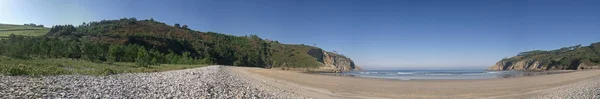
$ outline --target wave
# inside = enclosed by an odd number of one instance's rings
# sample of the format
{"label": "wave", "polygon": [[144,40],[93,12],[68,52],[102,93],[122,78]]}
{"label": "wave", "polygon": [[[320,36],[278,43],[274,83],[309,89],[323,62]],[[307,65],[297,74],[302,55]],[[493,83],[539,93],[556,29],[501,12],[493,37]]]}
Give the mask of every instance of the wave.
{"label": "wave", "polygon": [[346,74],[358,77],[376,78],[393,79],[411,80],[414,79],[487,79],[505,77],[505,75],[519,75],[523,72],[517,71],[496,71],[474,70],[369,70],[364,71],[360,71],[344,72]]}
{"label": "wave", "polygon": [[379,72],[358,72],[361,74],[377,74]]}
{"label": "wave", "polygon": [[499,71],[487,71],[486,73],[494,74],[501,73],[503,72]]}
{"label": "wave", "polygon": [[395,74],[404,75],[410,75],[415,73],[412,72],[398,72]]}
{"label": "wave", "polygon": [[461,74],[457,74],[445,73],[426,73],[423,75],[459,75]]}
{"label": "wave", "polygon": [[[412,72],[357,72],[357,73],[358,74],[367,75],[411,75],[415,73]],[[357,74],[353,73],[349,73],[351,74]]]}
{"label": "wave", "polygon": [[484,75],[496,75],[504,73],[505,72],[499,71],[362,71],[358,72],[351,72],[347,74],[356,75],[362,75],[381,76],[420,76],[418,75],[427,76],[440,76],[459,75],[471,76]]}

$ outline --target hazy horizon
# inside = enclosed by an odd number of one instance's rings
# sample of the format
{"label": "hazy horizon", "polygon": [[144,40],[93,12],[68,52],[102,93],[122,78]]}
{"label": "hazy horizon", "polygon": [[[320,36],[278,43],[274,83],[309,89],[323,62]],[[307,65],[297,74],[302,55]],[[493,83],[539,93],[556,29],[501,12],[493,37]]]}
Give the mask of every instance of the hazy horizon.
{"label": "hazy horizon", "polygon": [[366,69],[419,69],[486,68],[493,65],[502,58],[514,56],[521,52],[533,50],[551,50],[580,44],[586,46],[591,43],[600,41],[600,13],[595,12],[600,9],[600,1],[550,1],[546,0],[512,1],[435,1],[376,1],[350,0],[346,1],[332,0],[316,1],[262,0],[241,2],[236,0],[222,0],[216,1],[194,0],[157,1],[135,0],[103,0],[99,1],[85,0],[61,0],[57,1],[37,0],[2,0],[0,4],[0,23],[15,24],[33,23],[42,24],[48,27],[61,24],[72,24],[77,25],[85,22],[134,17],[138,19],[147,19],[152,18],[170,25],[177,23],[188,25],[191,29],[201,31],[210,31],[241,36],[245,35],[256,34],[264,39],[276,40],[283,43],[315,45],[328,51],[335,51],[351,58],[359,66]]}

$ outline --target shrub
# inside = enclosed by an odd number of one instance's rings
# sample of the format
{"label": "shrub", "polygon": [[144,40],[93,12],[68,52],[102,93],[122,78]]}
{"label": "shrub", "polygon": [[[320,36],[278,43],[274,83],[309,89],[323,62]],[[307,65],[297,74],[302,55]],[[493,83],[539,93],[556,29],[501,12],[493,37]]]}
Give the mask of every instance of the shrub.
{"label": "shrub", "polygon": [[106,69],[102,70],[100,74],[103,75],[110,75],[117,74],[117,72],[115,70],[107,68],[104,68]]}
{"label": "shrub", "polygon": [[29,72],[23,68],[17,67],[10,67],[8,70],[8,75],[12,76],[27,75],[29,74]]}

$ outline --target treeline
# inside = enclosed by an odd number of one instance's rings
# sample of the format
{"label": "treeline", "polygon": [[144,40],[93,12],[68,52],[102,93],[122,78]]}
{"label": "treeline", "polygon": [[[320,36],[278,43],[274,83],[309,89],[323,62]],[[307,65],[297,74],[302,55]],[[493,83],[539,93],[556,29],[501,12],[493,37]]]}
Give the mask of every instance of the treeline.
{"label": "treeline", "polygon": [[583,46],[579,45],[567,47],[560,48],[560,49],[545,51],[541,50],[537,50],[519,53],[517,56],[511,58],[503,59],[502,61],[514,62],[524,60],[533,60],[540,61],[541,65],[552,66],[559,68],[568,69],[575,69],[581,64],[585,65],[590,66],[600,65],[600,42],[596,42],[598,43],[593,43],[588,46]]}
{"label": "treeline", "polygon": [[26,26],[39,27],[44,27],[44,25],[39,24],[41,25],[37,25],[33,23],[28,23],[30,24],[23,24]]}
{"label": "treeline", "polygon": [[95,62],[106,62],[110,63],[115,62],[134,62],[140,66],[145,66],[161,64],[214,64],[213,60],[209,58],[200,59],[196,58],[191,58],[189,52],[184,52],[181,56],[172,52],[170,53],[162,53],[156,50],[146,48],[142,46],[132,44],[128,45],[123,45],[95,42],[87,40],[74,38],[41,36],[42,37],[34,37],[10,35],[8,39],[4,39],[0,40],[0,55],[3,55],[15,58],[25,59],[36,58],[66,58],[87,60]]}

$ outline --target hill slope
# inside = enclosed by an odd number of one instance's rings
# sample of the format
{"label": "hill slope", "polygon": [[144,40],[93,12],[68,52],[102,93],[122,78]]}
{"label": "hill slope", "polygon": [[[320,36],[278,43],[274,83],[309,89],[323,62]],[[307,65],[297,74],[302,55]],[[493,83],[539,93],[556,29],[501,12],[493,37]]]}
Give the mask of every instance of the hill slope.
{"label": "hill slope", "polygon": [[596,42],[598,43],[593,43],[588,46],[584,46],[578,45],[577,46],[565,47],[560,49],[547,51],[537,50],[519,53],[518,55],[513,57],[501,60],[487,70],[568,70],[591,69],[600,68],[600,42]]}
{"label": "hill slope", "polygon": [[[178,24],[170,26],[152,19],[146,20],[138,20],[134,18],[124,19],[117,20],[104,20],[97,22],[93,22],[85,23],[79,26],[65,25],[53,26],[46,35],[38,37],[24,37],[12,35],[9,40],[4,40],[3,48],[10,48],[0,54],[13,57],[22,58],[36,57],[59,58],[71,58],[82,59],[99,62],[135,62],[143,66],[157,64],[214,64],[258,67],[269,68],[288,68],[309,70],[330,71],[342,71],[358,69],[350,59],[334,53],[324,51],[316,47],[303,45],[283,44],[273,41],[262,39],[255,35],[245,36],[236,36],[210,32],[202,32],[189,29],[186,25],[182,26]],[[26,46],[36,46],[34,47],[24,47]]]}
{"label": "hill slope", "polygon": [[7,37],[11,34],[19,35],[34,36],[38,36],[43,35],[47,33],[49,29],[47,28],[35,26],[23,25],[18,25],[4,24],[0,24],[0,37]]}

